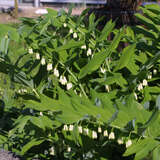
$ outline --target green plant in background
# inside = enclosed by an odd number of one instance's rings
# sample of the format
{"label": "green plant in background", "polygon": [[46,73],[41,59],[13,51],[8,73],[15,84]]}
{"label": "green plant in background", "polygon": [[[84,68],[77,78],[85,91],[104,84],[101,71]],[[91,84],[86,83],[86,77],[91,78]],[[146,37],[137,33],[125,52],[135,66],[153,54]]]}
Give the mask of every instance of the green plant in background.
{"label": "green plant in background", "polygon": [[[1,144],[4,148],[9,149],[21,155],[27,159],[35,158],[50,159],[105,159],[115,160],[122,159],[132,159],[139,160],[149,156],[156,160],[159,155],[159,105],[160,101],[159,92],[159,59],[160,55],[159,50],[159,6],[155,5],[151,5],[141,9],[145,15],[136,14],[136,17],[146,26],[124,27],[118,30],[114,29],[115,23],[110,21],[105,25],[102,31],[98,31],[96,27],[100,20],[95,22],[95,17],[92,13],[87,22],[85,18],[87,11],[86,9],[79,17],[71,16],[71,10],[67,13],[62,10],[59,12],[49,9],[47,14],[36,19],[22,18],[22,22],[18,30],[23,45],[18,52],[21,55],[13,60],[9,53],[16,51],[8,48],[10,37],[5,37],[1,39],[0,55],[0,64],[3,68],[0,69],[14,85],[14,89],[10,89],[13,96],[8,97],[14,102],[8,105],[6,99],[2,98],[2,103],[11,108],[15,107],[14,118],[11,119],[9,129],[1,128],[6,132],[1,134]],[[12,112],[5,106],[4,114],[7,115]],[[126,47],[122,48],[120,43],[127,43]],[[109,34],[112,34],[112,40],[108,40]]]}

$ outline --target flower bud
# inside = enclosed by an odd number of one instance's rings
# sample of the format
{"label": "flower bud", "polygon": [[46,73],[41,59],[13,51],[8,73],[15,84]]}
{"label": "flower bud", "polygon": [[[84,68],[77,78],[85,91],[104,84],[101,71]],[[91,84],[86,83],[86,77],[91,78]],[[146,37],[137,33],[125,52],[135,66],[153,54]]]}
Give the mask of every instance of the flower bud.
{"label": "flower bud", "polygon": [[155,75],[157,74],[157,70],[155,68],[153,71],[154,76]]}

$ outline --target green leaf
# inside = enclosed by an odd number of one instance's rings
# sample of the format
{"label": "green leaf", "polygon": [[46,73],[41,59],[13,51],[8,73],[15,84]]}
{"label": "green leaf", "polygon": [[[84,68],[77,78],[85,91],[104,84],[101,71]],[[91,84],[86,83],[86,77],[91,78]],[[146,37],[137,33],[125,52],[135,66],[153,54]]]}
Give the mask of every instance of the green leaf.
{"label": "green leaf", "polygon": [[156,106],[158,109],[159,111],[160,109],[160,95],[159,95],[156,100]]}
{"label": "green leaf", "polygon": [[135,39],[135,35],[131,27],[127,27],[126,32],[127,36],[131,38],[133,41]]}
{"label": "green leaf", "polygon": [[160,30],[156,24],[154,24],[154,22],[150,19],[142,15],[143,14],[136,13],[135,15],[138,20],[144,24],[150,29],[156,31],[154,32],[159,32]]}
{"label": "green leaf", "polygon": [[33,89],[34,87],[33,80],[31,80],[33,79],[29,80],[24,72],[20,71],[20,72],[14,75],[14,81],[21,84],[25,85]]}
{"label": "green leaf", "polygon": [[88,74],[89,74],[94,71],[97,70],[106,58],[111,55],[112,52],[117,48],[120,41],[124,33],[123,34],[123,30],[117,34],[116,35],[113,40],[109,47],[103,52],[100,52],[95,55],[89,62],[89,63],[82,68],[79,75],[79,79],[81,79],[87,75]]}
{"label": "green leaf", "polygon": [[95,15],[92,13],[89,17],[89,29],[90,31],[94,30],[95,25],[94,20],[95,22]]}
{"label": "green leaf", "polygon": [[124,154],[124,156],[128,156],[134,154],[134,153],[136,154],[135,159],[136,160],[140,160],[148,155],[148,153],[154,149],[159,143],[160,142],[153,140],[155,139],[147,138],[146,139],[140,140],[136,143],[132,144],[132,146],[128,148]]}
{"label": "green leaf", "polygon": [[78,41],[78,42],[72,39],[73,40],[71,40],[65,44],[55,49],[56,53],[57,52],[69,49],[77,47],[81,47],[84,43],[84,41]]}
{"label": "green leaf", "polygon": [[42,27],[40,31],[40,35],[41,35],[46,31],[48,27],[51,23],[50,19],[48,19],[46,23],[45,21],[44,25],[42,22],[42,25],[41,23]]}
{"label": "green leaf", "polygon": [[6,24],[0,24],[0,29],[1,27],[0,34],[0,39],[6,35],[9,35],[11,39],[12,40],[13,40],[17,42],[19,41],[19,35],[16,29]]}
{"label": "green leaf", "polygon": [[110,85],[115,83],[123,88],[125,88],[125,85],[127,85],[127,82],[120,73],[113,73],[113,74],[105,78],[99,78],[91,80],[89,81],[93,82],[97,82],[101,84],[102,85]]}
{"label": "green leaf", "polygon": [[111,22],[113,21],[111,20],[108,22],[107,23],[103,29],[100,36],[100,37],[96,40],[100,42],[101,41],[106,40],[109,34],[111,33],[115,26],[115,22]]}
{"label": "green leaf", "polygon": [[138,128],[138,133],[141,134],[147,129],[147,127],[151,126],[158,118],[159,116],[159,112],[157,108],[155,108],[152,114],[144,125]]}
{"label": "green leaf", "polygon": [[20,116],[15,122],[15,129],[14,127],[11,131],[10,129],[9,136],[13,135],[16,131],[17,129],[20,134],[24,129],[25,126],[29,120],[30,120],[31,116]]}
{"label": "green leaf", "polygon": [[134,75],[138,74],[139,67],[136,63],[135,60],[135,56],[133,56],[135,55],[131,56],[130,62],[129,62],[127,66],[126,66],[129,71]]}
{"label": "green leaf", "polygon": [[136,44],[132,44],[134,45],[130,45],[125,48],[124,49],[122,52],[122,57],[121,55],[119,62],[118,60],[117,65],[114,70],[115,71],[116,71],[128,66],[128,65],[131,61],[131,59],[135,51]]}
{"label": "green leaf", "polygon": [[33,139],[25,145],[23,147],[21,151],[22,156],[23,155],[30,149],[35,146],[37,146],[41,144],[41,143],[45,141],[43,140]]}
{"label": "green leaf", "polygon": [[0,144],[4,144],[7,140],[7,137],[6,137],[2,135],[0,135]]}
{"label": "green leaf", "polygon": [[57,11],[50,8],[47,8],[48,14],[48,15],[56,17],[58,14],[58,12]]}
{"label": "green leaf", "polygon": [[45,130],[45,126],[41,117],[33,117],[33,115],[30,119],[31,123],[32,123],[36,126],[43,130],[44,131]]}
{"label": "green leaf", "polygon": [[134,29],[132,30],[134,30],[136,34],[142,34],[146,37],[153,39],[159,38],[158,37],[156,33],[141,26],[136,26],[132,28]]}
{"label": "green leaf", "polygon": [[52,120],[46,116],[44,116],[44,115],[40,117],[46,129],[47,128],[53,129],[53,123],[55,125],[53,121],[54,120]]}
{"label": "green leaf", "polygon": [[160,146],[159,146],[155,148],[153,152],[153,160],[160,160]]}

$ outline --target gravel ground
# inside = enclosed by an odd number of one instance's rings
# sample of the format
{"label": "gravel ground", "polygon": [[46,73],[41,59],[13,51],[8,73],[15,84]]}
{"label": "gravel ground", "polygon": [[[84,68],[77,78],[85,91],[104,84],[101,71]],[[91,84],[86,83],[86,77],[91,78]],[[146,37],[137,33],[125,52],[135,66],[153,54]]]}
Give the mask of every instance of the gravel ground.
{"label": "gravel ground", "polygon": [[20,160],[16,155],[11,152],[3,150],[0,150],[0,160]]}

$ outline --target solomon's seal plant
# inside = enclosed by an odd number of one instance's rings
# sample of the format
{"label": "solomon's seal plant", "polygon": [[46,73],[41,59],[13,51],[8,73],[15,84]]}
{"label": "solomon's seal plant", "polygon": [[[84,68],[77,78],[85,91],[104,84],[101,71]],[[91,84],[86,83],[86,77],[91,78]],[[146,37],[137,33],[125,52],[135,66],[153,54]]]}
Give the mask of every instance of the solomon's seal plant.
{"label": "solomon's seal plant", "polygon": [[[156,160],[159,155],[159,124],[160,120],[159,116],[160,102],[159,74],[160,70],[159,33],[159,22],[160,7],[156,5],[153,5],[140,8],[144,14],[137,13],[136,17],[144,25],[140,25],[132,27],[123,27],[120,29],[115,29],[115,22],[109,21],[100,32],[97,28],[99,21],[95,19],[94,13],[90,15],[88,21],[85,20],[86,10],[78,17],[71,15],[71,10],[67,13],[64,11],[57,12],[48,8],[48,13],[41,17],[35,19],[29,18],[21,18],[21,24],[18,29],[20,39],[24,45],[17,51],[13,50],[11,46],[13,39],[10,35],[0,38],[0,61],[1,95],[0,111],[2,123],[0,123],[0,142],[1,148],[15,152],[27,159],[37,158],[42,159],[87,159],[107,159],[111,160],[131,159],[139,160],[148,156]],[[12,54],[18,55],[14,60]],[[120,45],[125,43],[124,48]],[[7,79],[7,83],[3,80]]]}

